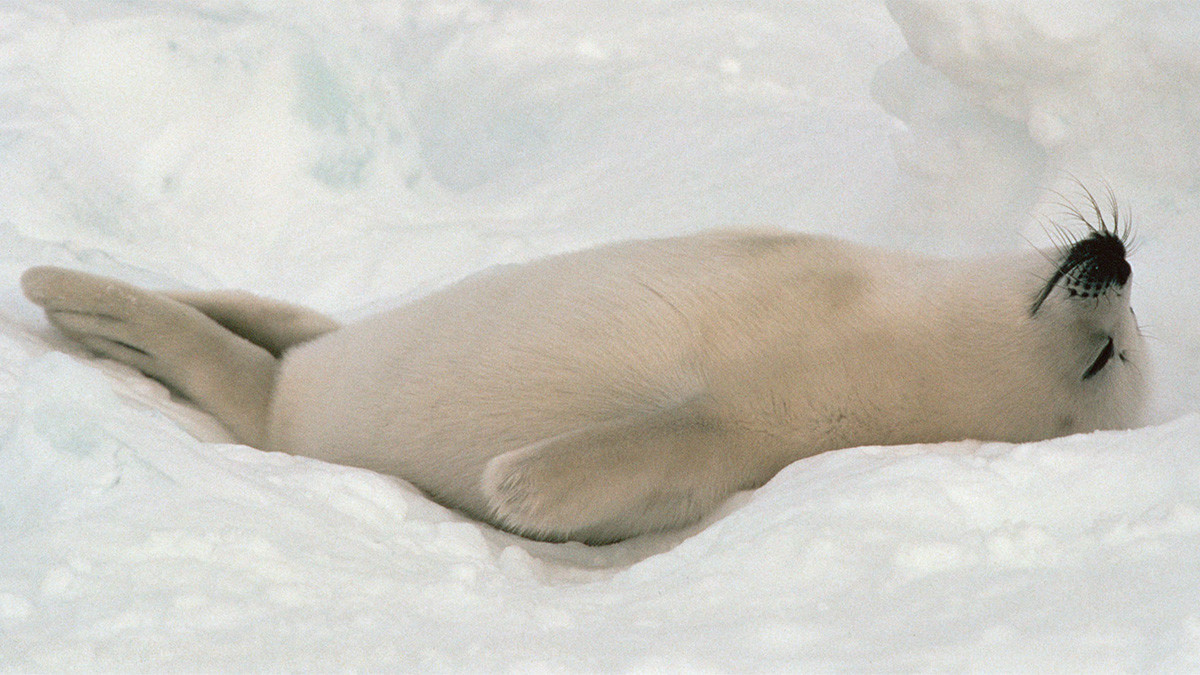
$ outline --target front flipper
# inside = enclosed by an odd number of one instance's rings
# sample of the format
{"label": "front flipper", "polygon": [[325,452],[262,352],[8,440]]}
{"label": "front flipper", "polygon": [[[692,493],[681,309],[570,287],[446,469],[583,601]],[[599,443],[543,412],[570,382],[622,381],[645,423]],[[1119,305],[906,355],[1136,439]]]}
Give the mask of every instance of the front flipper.
{"label": "front flipper", "polygon": [[497,524],[524,535],[545,540],[577,540],[593,544],[609,543],[640,534],[678,527],[697,521],[734,492],[762,482],[761,468],[742,461],[752,439],[723,428],[705,414],[695,401],[675,409],[631,417],[582,429],[497,456],[487,464],[482,483]]}

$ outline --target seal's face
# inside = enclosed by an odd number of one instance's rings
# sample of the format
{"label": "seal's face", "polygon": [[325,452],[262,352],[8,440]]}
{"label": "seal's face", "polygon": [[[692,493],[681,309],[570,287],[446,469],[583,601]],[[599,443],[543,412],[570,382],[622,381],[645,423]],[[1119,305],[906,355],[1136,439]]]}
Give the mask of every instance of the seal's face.
{"label": "seal's face", "polygon": [[1059,358],[1067,385],[1076,391],[1077,413],[1070,417],[1074,429],[1127,427],[1136,424],[1145,389],[1144,342],[1130,303],[1132,269],[1127,259],[1128,232],[1120,232],[1114,203],[1111,229],[1096,207],[1097,226],[1080,216],[1089,229],[1087,235],[1060,247],[1054,269],[1030,304],[1029,314],[1032,320],[1063,323],[1061,352]]}

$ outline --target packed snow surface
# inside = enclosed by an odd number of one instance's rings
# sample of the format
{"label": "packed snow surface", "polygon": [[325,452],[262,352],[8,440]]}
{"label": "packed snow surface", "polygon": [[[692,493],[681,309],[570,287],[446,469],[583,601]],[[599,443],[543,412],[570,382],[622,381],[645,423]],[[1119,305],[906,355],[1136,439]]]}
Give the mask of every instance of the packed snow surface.
{"label": "packed snow surface", "polygon": [[[1200,670],[1200,265],[1200,5],[1138,2],[868,3],[439,0],[383,1],[72,0],[4,4],[0,27],[0,669],[15,671],[308,670],[427,671]],[[768,224],[934,254],[963,255],[1042,244],[1079,193],[1075,180],[1102,194],[1108,183],[1136,225],[1134,304],[1152,342],[1156,391],[1145,427],[1020,445],[972,442],[836,451],[798,462],[693,529],[597,548],[529,542],[462,518],[392,477],[234,445],[213,420],[127,367],[93,358],[54,331],[18,291],[18,274],[33,264],[60,264],[162,288],[238,287],[304,304],[346,320],[401,303],[481,269],[608,241],[743,224]]]}

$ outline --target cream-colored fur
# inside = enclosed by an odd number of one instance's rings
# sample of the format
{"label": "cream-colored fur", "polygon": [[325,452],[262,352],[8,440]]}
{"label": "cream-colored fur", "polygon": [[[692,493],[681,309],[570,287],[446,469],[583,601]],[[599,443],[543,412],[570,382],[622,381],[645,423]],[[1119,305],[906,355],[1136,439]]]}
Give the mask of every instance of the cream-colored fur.
{"label": "cream-colored fur", "polygon": [[[76,272],[36,267],[22,279],[28,296],[46,308],[53,323],[103,354],[131,363],[185,393],[249,444],[401,476],[445,504],[507,529],[540,538],[605,542],[694,522],[735,491],[761,485],[788,463],[827,450],[861,445],[944,441],[967,438],[1023,441],[1135,423],[1143,400],[1142,342],[1128,304],[1130,283],[1115,285],[1098,297],[1080,297],[1057,285],[1034,313],[1030,307],[1062,256],[1039,252],[982,260],[941,260],[869,248],[823,237],[761,232],[727,232],[613,245],[482,273],[402,307],[341,327],[317,314],[246,294],[156,293]],[[1083,377],[1111,337],[1118,357],[1087,379]]]}

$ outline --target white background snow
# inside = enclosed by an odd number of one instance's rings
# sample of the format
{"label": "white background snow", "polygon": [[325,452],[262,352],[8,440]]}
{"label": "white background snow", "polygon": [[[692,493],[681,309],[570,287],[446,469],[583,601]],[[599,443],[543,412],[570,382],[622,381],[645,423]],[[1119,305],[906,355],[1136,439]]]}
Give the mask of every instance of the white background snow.
{"label": "white background snow", "polygon": [[[1182,2],[928,3],[598,0],[60,1],[0,6],[0,670],[435,670],[1091,670],[1200,671],[1200,307],[1200,5]],[[531,543],[455,516],[390,477],[232,445],[213,421],[129,369],[90,357],[53,331],[18,291],[18,274],[32,264],[67,265],[158,287],[243,287],[350,319],[401,302],[485,267],[603,242],[741,224],[770,224],[929,253],[960,255],[1043,244],[1048,220],[1069,224],[1052,190],[1077,198],[1072,176],[1098,191],[1108,182],[1136,221],[1135,307],[1152,340],[1157,388],[1146,427],[1019,445],[974,442],[838,451],[793,464],[762,489],[737,497],[701,528],[599,548]]]}

